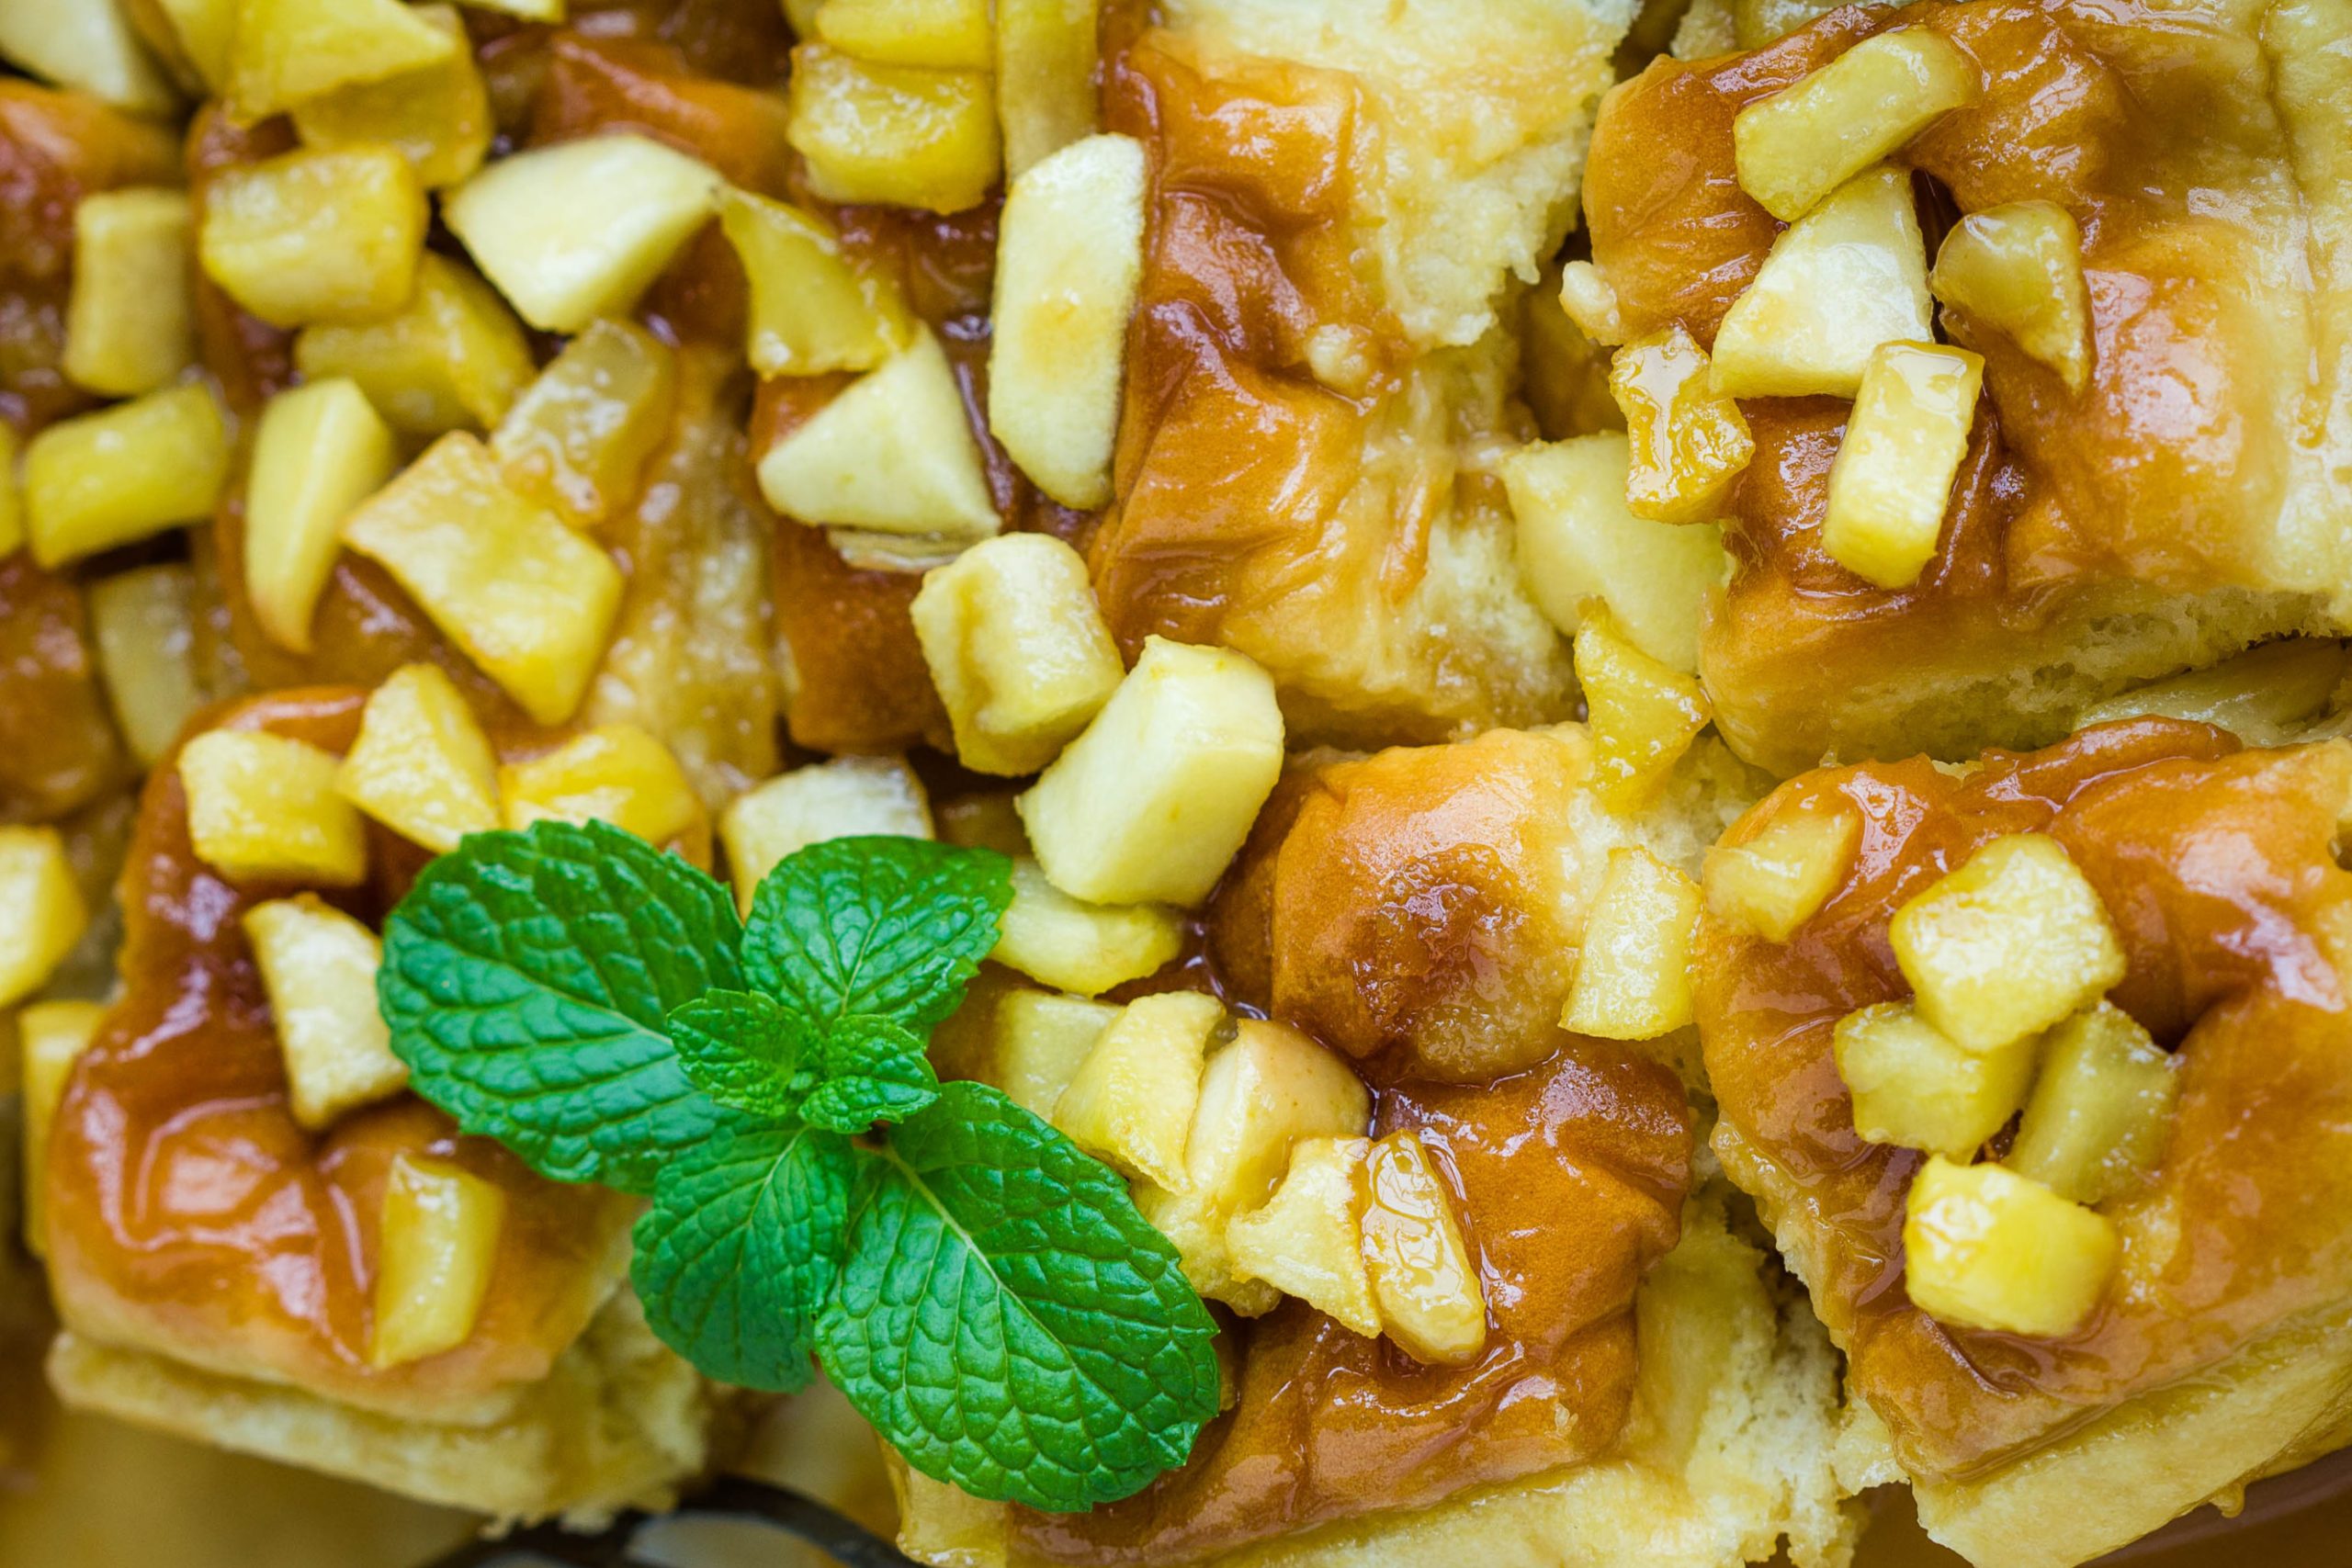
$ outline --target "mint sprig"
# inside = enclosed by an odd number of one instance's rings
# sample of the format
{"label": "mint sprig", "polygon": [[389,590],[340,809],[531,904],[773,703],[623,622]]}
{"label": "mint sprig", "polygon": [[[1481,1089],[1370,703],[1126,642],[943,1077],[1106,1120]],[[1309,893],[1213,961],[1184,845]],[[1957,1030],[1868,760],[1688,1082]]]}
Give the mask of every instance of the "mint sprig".
{"label": "mint sprig", "polygon": [[1214,1325],[1166,1238],[1141,1218],[1119,1177],[1001,1092],[975,1083],[940,1084],[924,1053],[931,1029],[957,1007],[1011,901],[1010,862],[995,852],[884,836],[830,840],[791,855],[762,882],[744,924],[723,886],[618,829],[538,822],[527,831],[477,834],[429,867],[387,923],[379,998],[413,1085],[470,1132],[497,1138],[549,1178],[605,1183],[652,1199],[637,1227],[633,1280],[656,1334],[711,1377],[750,1387],[789,1392],[808,1382],[812,1359],[915,1468],[979,1495],[1065,1512],[1126,1496],[1182,1459],[1218,1403]]}

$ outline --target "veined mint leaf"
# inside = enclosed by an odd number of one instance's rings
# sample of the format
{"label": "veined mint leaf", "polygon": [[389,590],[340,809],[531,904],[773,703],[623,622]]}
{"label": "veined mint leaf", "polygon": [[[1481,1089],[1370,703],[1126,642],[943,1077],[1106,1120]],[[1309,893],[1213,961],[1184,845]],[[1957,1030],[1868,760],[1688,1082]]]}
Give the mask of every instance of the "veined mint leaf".
{"label": "veined mint leaf", "polygon": [[689,1078],[707,1094],[722,1104],[770,1120],[791,1115],[808,1083],[796,1081],[811,1033],[771,998],[755,992],[715,990],[670,1012],[667,1031]]}
{"label": "veined mint leaf", "polygon": [[875,1122],[899,1122],[933,1102],[940,1089],[922,1038],[885,1018],[854,1014],[838,1021],[821,1046],[821,1081],[800,1106],[799,1114],[811,1123],[846,1134],[865,1133]]}
{"label": "veined mint leaf", "polygon": [[1175,1248],[1139,1215],[1119,1178],[999,1091],[972,1082],[945,1084],[934,1104],[894,1128],[886,1152],[860,1152],[847,1263],[818,1328],[819,1355],[831,1379],[915,1468],[982,1496],[1068,1512],[1130,1495],[1185,1459],[1201,1427],[1216,1414],[1218,1386],[1214,1323],[1182,1275]]}
{"label": "veined mint leaf", "polygon": [[700,1145],[717,1126],[718,1108],[690,1082],[663,1029],[671,1010],[715,987],[741,989],[740,928],[728,890],[695,868],[614,827],[540,821],[527,831],[479,833],[429,864],[387,922],[378,995],[395,1054],[411,1067],[413,1087],[473,1133],[496,1137],[543,1174],[562,1180],[594,1180],[644,1196],[670,1152]]}
{"label": "veined mint leaf", "polygon": [[702,1145],[678,1152],[663,1166],[651,1207],[637,1223],[632,1279],[655,1334],[709,1377],[755,1389],[793,1393],[808,1382],[817,1315],[833,1287],[844,1241],[853,1171],[852,1146],[838,1134],[799,1124],[776,1125],[737,1117]]}
{"label": "veined mint leaf", "polygon": [[954,1010],[979,964],[996,943],[1001,915],[1011,900],[1010,860],[995,852],[891,836],[861,836],[819,842],[786,857],[759,886],[746,931],[743,964],[752,982],[825,1031],[848,1014],[878,1015],[922,1032]]}

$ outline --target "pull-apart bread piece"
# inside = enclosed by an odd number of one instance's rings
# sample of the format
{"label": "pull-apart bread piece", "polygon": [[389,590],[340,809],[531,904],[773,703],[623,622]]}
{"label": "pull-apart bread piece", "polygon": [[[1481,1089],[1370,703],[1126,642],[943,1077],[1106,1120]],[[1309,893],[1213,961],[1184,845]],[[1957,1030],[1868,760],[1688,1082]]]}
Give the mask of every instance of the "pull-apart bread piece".
{"label": "pull-apart bread piece", "polygon": [[652,1339],[626,1285],[632,1201],[597,1188],[550,1183],[410,1094],[376,1009],[373,928],[436,846],[501,818],[567,809],[550,776],[688,855],[707,855],[709,828],[674,759],[663,791],[639,786],[627,811],[553,736],[527,731],[489,739],[448,678],[420,663],[376,691],[317,687],[252,699],[223,713],[165,759],[148,784],[121,893],[128,921],[119,993],[59,1061],[60,1091],[37,1123],[31,1238],[45,1251],[63,1330],[48,1360],[51,1383],[69,1404],[502,1517],[596,1516],[662,1496],[705,1466],[721,1404],[691,1369]]}
{"label": "pull-apart bread piece", "polygon": [[2343,740],[2253,750],[2203,724],[2152,717],[2099,724],[2051,749],[1954,767],[1918,761],[1816,771],[1786,784],[1734,827],[1708,863],[1697,1016],[1721,1118],[1713,1140],[1728,1175],[1754,1196],[1846,1359],[1853,1416],[1838,1461],[1853,1485],[1908,1478],[1928,1532],[1984,1568],[2065,1568],[2119,1546],[2210,1500],[2233,1508],[2245,1483],[2338,1448],[2352,1435],[2352,1257],[2342,1218],[2352,1195],[2352,878],[2337,863],[2352,760]]}
{"label": "pull-apart bread piece", "polygon": [[[1753,449],[1715,505],[1736,568],[1706,625],[1701,660],[1726,736],[1742,754],[1783,773],[1834,756],[1972,755],[1981,747],[2055,740],[2082,709],[2121,688],[2289,633],[2341,634],[2352,611],[2352,195],[2341,106],[2352,86],[2343,6],[2204,2],[2119,8],[2062,0],[1838,9],[1749,52],[1654,63],[1603,104],[1583,194],[1593,263],[1570,269],[1569,310],[1612,343],[1635,389],[1697,385],[1733,400]],[[1671,448],[1671,410],[1652,426]]]}

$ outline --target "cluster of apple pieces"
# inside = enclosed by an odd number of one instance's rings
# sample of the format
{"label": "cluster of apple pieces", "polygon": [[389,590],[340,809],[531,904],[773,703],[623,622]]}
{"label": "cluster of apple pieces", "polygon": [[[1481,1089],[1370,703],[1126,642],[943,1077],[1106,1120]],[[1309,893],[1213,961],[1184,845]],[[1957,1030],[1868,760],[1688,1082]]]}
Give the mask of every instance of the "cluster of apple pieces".
{"label": "cluster of apple pieces", "polygon": [[[1939,33],[1910,27],[1868,39],[1786,89],[1747,105],[1733,122],[1739,186],[1784,224],[1759,272],[1723,321],[1711,356],[1679,322],[1617,348],[1609,378],[1628,434],[1581,437],[1589,464],[1622,467],[1625,517],[1682,526],[1713,525],[1755,447],[1736,399],[1826,395],[1853,402],[1830,477],[1821,547],[1843,566],[1883,589],[1912,585],[1933,558],[1953,481],[1967,448],[1984,367],[1978,353],[1934,342],[1930,298],[2010,342],[2078,393],[2087,379],[2091,353],[2079,231],[2067,212],[2046,201],[2018,201],[1968,215],[1946,237],[1929,273],[1907,173],[1883,162],[1945,113],[1973,101],[1980,90],[1975,66]],[[1562,306],[1595,343],[1623,343],[1619,305],[1606,277],[1589,262],[1564,269]]]}

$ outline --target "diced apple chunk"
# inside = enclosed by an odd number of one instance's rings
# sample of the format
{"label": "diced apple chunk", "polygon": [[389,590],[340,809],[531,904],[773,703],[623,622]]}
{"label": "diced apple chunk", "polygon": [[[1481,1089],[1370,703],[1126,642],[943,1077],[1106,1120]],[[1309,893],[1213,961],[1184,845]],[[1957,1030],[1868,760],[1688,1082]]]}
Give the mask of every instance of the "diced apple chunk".
{"label": "diced apple chunk", "polygon": [[191,739],[179,753],[177,772],[186,795],[188,829],[195,856],[232,881],[301,883],[334,887],[356,886],[366,878],[368,859],[365,828],[359,814],[335,791],[339,758],[306,742],[259,731],[220,729]]}
{"label": "diced apple chunk", "polygon": [[24,457],[25,525],[32,554],[42,567],[54,567],[210,517],[225,485],[231,458],[228,429],[212,394],[198,383],[168,389],[51,425],[31,440]]}
{"label": "diced apple chunk", "polygon": [[552,332],[577,333],[599,316],[624,314],[715,211],[722,180],[707,165],[648,137],[622,131],[543,147],[498,160],[450,192],[444,203],[444,218],[496,288],[532,325]]}
{"label": "diced apple chunk", "polygon": [[170,383],[195,360],[194,310],[191,285],[191,208],[185,191],[147,187],[92,193],[74,209],[74,267],[62,368],[70,380],[94,392],[117,397],[147,393]]}
{"label": "diced apple chunk", "polygon": [[2001,205],[1965,216],[1942,240],[1928,283],[1942,305],[2009,337],[2028,356],[2055,371],[2070,391],[2080,392],[2088,378],[2092,354],[2087,292],[2083,272],[2080,231],[2070,213],[2051,202],[2033,200]]}
{"label": "diced apple chunk", "polygon": [[1822,395],[1853,398],[1871,353],[1882,343],[1933,341],[1924,250],[1907,173],[1883,166],[1848,181],[1776,239],[1760,272],[1726,314],[1713,344],[1713,382],[1715,391],[1736,398]]}
{"label": "diced apple chunk", "polygon": [[242,924],[262,976],[284,1061],[295,1120],[311,1132],[322,1131],[349,1111],[400,1092],[408,1084],[407,1067],[391,1053],[389,1030],[378,1009],[376,985],[381,953],[378,938],[357,920],[310,894],[256,904],[243,916]]}
{"label": "diced apple chunk", "polygon": [[1012,183],[1000,221],[989,389],[989,426],[1011,457],[1048,496],[1074,508],[1100,508],[1111,499],[1111,455],[1121,407],[1125,338],[1141,276],[1147,157],[1140,143],[1126,136],[1102,134],[1071,144],[1040,162]]}
{"label": "diced apple chunk", "polygon": [[86,93],[114,107],[139,114],[167,114],[178,107],[177,94],[141,41],[121,0],[16,0],[0,6],[0,57],[49,83]]}
{"label": "diced apple chunk", "polygon": [[1575,668],[1586,699],[1595,746],[1594,790],[1604,804],[1620,812],[1632,812],[1650,799],[1712,716],[1712,709],[1698,681],[1646,655],[1623,635],[1605,608],[1589,608],[1574,639]]}
{"label": "diced apple chunk", "polygon": [[427,190],[454,185],[481,167],[493,133],[488,92],[457,7],[444,4],[412,6],[414,16],[450,39],[457,48],[447,58],[374,82],[354,84],[294,106],[292,118],[303,142],[311,147],[339,148],[363,143],[390,145],[407,158]]}
{"label": "diced apple chunk", "polygon": [[206,190],[198,249],[204,272],[245,310],[271,324],[289,328],[317,321],[345,322],[370,321],[401,309],[413,292],[427,222],[427,201],[408,160],[388,147],[363,145],[335,150],[301,150],[220,173]]}
{"label": "diced apple chunk", "polygon": [[1263,1280],[1284,1294],[1297,1298],[1359,1335],[1374,1338],[1383,1328],[1366,1266],[1362,1217],[1370,1141],[1361,1137],[1319,1137],[1302,1140],[1292,1150],[1289,1168],[1271,1199],[1260,1208],[1237,1217],[1227,1228],[1227,1243],[1236,1276]]}
{"label": "diced apple chunk", "polygon": [[1921,1149],[1964,1162],[2017,1112],[2032,1083],[2040,1038],[2030,1034],[1989,1052],[1966,1051],[1922,1019],[1908,1003],[1883,1003],[1856,1010],[1838,1021],[1832,1038],[1837,1068],[1851,1093],[1855,1129],[1867,1141]]}
{"label": "diced apple chunk", "polygon": [[816,36],[825,44],[865,61],[890,64],[988,71],[994,66],[989,0],[825,0],[815,15]]}
{"label": "diced apple chunk", "polygon": [[1913,1303],[1940,1323],[2035,1337],[2065,1335],[2080,1327],[2095,1310],[2120,1258],[2119,1235],[2109,1220],[1996,1163],[1963,1167],[1932,1156],[1917,1173],[1909,1190],[1904,1231],[1906,1289]]}
{"label": "diced apple chunk", "polygon": [[1594,1037],[1624,1040],[1651,1040],[1691,1023],[1694,1013],[1690,972],[1692,939],[1701,906],[1700,890],[1687,876],[1639,846],[1611,849],[1600,886],[1586,919],[1570,997],[1560,1020],[1563,1029]]}
{"label": "diced apple chunk", "polygon": [[41,987],[81,940],[90,919],[61,834],[54,828],[0,825],[0,1007],[13,1006]]}
{"label": "diced apple chunk", "polygon": [[959,761],[975,771],[1006,776],[1043,769],[1092,719],[1120,683],[1125,668],[1097,604],[1085,561],[1073,547],[1049,535],[1016,532],[981,541],[948,565],[929,572],[912,605],[912,619],[929,670],[951,720]]}
{"label": "diced apple chunk", "polygon": [[1006,175],[1013,178],[1055,152],[1094,132],[1098,100],[1093,77],[1098,58],[1098,0],[995,0],[996,85]]}
{"label": "diced apple chunk", "polygon": [[87,1001],[55,1001],[27,1006],[16,1021],[21,1054],[22,1213],[23,1233],[27,1249],[36,1257],[46,1257],[46,1161],[51,1134],[74,1066],[93,1043],[106,1009],[100,1004]]}
{"label": "diced apple chunk", "polygon": [[495,1268],[507,1201],[502,1189],[456,1165],[403,1152],[395,1157],[388,1179],[379,1232],[369,1363],[379,1370],[415,1361],[454,1348],[470,1337]]}
{"label": "diced apple chunk", "polygon": [[1146,1179],[1173,1192],[1187,1185],[1186,1148],[1209,1040],[1227,1017],[1222,1004],[1209,995],[1179,991],[1146,997],[1127,1005],[1107,1024],[1057,1102],[1051,1121],[1078,1145],[1133,1179]]}
{"label": "diced apple chunk", "polygon": [[1839,185],[1898,150],[1939,116],[1973,101],[1980,94],[1977,69],[1958,48],[1935,31],[1912,26],[1866,39],[1792,86],[1745,105],[1732,122],[1736,174],[1741,188],[1782,221],[1796,221]]}
{"label": "diced apple chunk", "polygon": [[230,58],[229,107],[238,121],[252,123],[355,83],[374,82],[448,61],[462,45],[400,0],[240,0]]}
{"label": "diced apple chunk", "polygon": [[247,484],[243,564],[244,581],[257,623],[273,642],[299,652],[311,651],[312,615],[341,548],[339,527],[356,507],[390,479],[397,464],[394,436],[356,384],[345,378],[308,382],[274,397],[265,409],[255,436]]}
{"label": "diced apple chunk", "polygon": [[2044,1038],[2041,1072],[2005,1164],[2075,1202],[2095,1205],[2135,1184],[2157,1165],[2181,1085],[2178,1059],[2163,1050],[2132,1018],[2104,1000],[2064,1021]]}
{"label": "diced apple chunk", "polygon": [[471,435],[447,434],[344,523],[344,543],[385,566],[442,630],[540,724],[560,723],[574,712],[602,656],[623,587],[620,573],[605,552],[506,487],[485,446]]}
{"label": "diced apple chunk", "polygon": [[1731,488],[1754,454],[1754,441],[1736,401],[1713,389],[1709,355],[1679,323],[1620,348],[1611,359],[1608,386],[1626,422],[1631,447],[1626,505],[1636,517],[1677,525],[1710,523],[1720,517]]}
{"label": "diced apple chunk", "polygon": [[91,628],[111,707],[131,753],[146,768],[158,763],[207,698],[192,667],[197,631],[197,591],[192,570],[184,564],[161,564],[117,573],[92,584],[88,595]]}
{"label": "diced apple chunk", "polygon": [[1983,372],[1983,359],[1968,350],[1927,344],[1890,343],[1880,345],[1870,357],[1829,477],[1827,502],[1820,536],[1823,550],[1849,570],[1883,589],[1913,584],[1935,554],[1954,478],[1966,452]]}
{"label": "diced apple chunk", "polygon": [[1155,972],[1180,954],[1183,940],[1182,921],[1176,912],[1162,906],[1101,906],[1074,899],[1052,886],[1034,861],[1023,856],[1013,863],[1013,898],[1001,919],[1000,940],[989,957],[1005,966],[1057,989],[1091,997]]}
{"label": "diced apple chunk", "polygon": [[831,839],[865,835],[890,835],[932,839],[933,824],[924,787],[903,760],[896,757],[853,757],[809,765],[770,779],[730,803],[722,813],[719,828],[740,907],[748,912],[758,885],[775,866],[798,849]]}
{"label": "diced apple chunk", "polygon": [[1576,259],[1563,265],[1558,301],[1568,320],[1594,344],[1607,345],[1623,343],[1624,337],[1621,302],[1615,289],[1592,262]]}
{"label": "diced apple chunk", "polygon": [[505,827],[520,830],[541,819],[577,823],[598,819],[661,846],[695,831],[705,821],[703,807],[684,772],[668,747],[639,726],[622,723],[601,726],[578,735],[541,756],[503,766],[498,774]]}
{"label": "diced apple chunk", "polygon": [[495,829],[502,821],[496,763],[492,745],[466,699],[447,675],[435,666],[420,663],[404,666],[382,682],[363,708],[359,731],[339,771],[336,788],[353,806],[403,837],[438,854],[453,851],[467,834]]}
{"label": "diced apple chunk", "polygon": [[817,375],[837,370],[870,370],[913,345],[917,329],[911,313],[890,279],[854,265],[831,225],[796,207],[730,188],[718,208],[723,229],[744,269],[751,293],[747,349],[752,367],[762,377]]}
{"label": "diced apple chunk", "polygon": [[937,338],[922,328],[910,347],[842,391],[808,420],[770,447],[759,459],[757,476],[763,494],[777,512],[802,524],[843,525],[894,534],[945,536],[967,541],[993,536],[1001,526],[959,386]]}
{"label": "diced apple chunk", "polygon": [[355,382],[390,425],[412,437],[433,437],[456,429],[483,429],[498,422],[536,373],[525,332],[494,291],[462,265],[428,253],[420,265],[415,290],[405,307],[384,319],[356,325],[313,325],[299,333],[295,360],[307,381],[343,377]]}
{"label": "diced apple chunk", "polygon": [[1363,1215],[1364,1260],[1385,1333],[1410,1356],[1426,1364],[1459,1365],[1476,1358],[1486,1346],[1486,1303],[1479,1275],[1454,1214],[1453,1203],[1416,1131],[1392,1133],[1374,1143],[1366,1157],[1367,1198]]}
{"label": "diced apple chunk", "polygon": [[2057,840],[2037,833],[1996,838],[1901,907],[1890,921],[1889,943],[1924,1018],[1966,1049],[1987,1052],[2046,1029],[2098,998],[2125,976],[2126,955],[2099,897]]}
{"label": "diced apple chunk", "polygon": [[999,1001],[993,1020],[989,1077],[997,1087],[1033,1113],[1049,1119],[1062,1095],[1093,1049],[1094,1044],[1121,1010],[1114,1006],[1056,993],[1023,989],[1011,991]]}
{"label": "diced apple chunk", "polygon": [[1774,942],[1784,942],[1822,907],[1844,881],[1860,842],[1861,824],[1858,814],[1841,807],[1834,809],[1785,811],[1755,835],[1738,843],[1720,843],[1706,852],[1702,876],[1709,909],[1716,917]]}
{"label": "diced apple chunk", "polygon": [[806,161],[810,189],[825,200],[842,203],[876,203],[956,213],[978,204],[996,182],[1000,168],[1000,145],[991,78],[986,72],[873,64],[821,44],[805,44],[794,51],[788,141]]}
{"label": "diced apple chunk", "polygon": [[645,464],[668,432],[676,377],[673,352],[642,328],[627,322],[599,320],[572,340],[513,404],[489,441],[505,479],[518,491],[581,528],[601,522],[635,491]]}
{"label": "diced apple chunk", "polygon": [[1284,728],[1271,679],[1253,662],[1231,650],[1179,644],[1155,636],[1095,719],[1019,799],[1020,812],[1046,875],[1065,893],[1093,903],[1193,905],[1205,897],[1239,848],[1281,773]]}
{"label": "diced apple chunk", "polygon": [[231,62],[240,0],[152,0],[170,36],[163,51],[173,56],[175,65],[184,65],[186,72],[214,96],[224,96],[231,81]]}
{"label": "diced apple chunk", "polygon": [[1601,432],[1555,444],[1525,446],[1504,461],[1501,472],[1516,520],[1520,579],[1539,608],[1563,633],[1576,634],[1588,599],[1603,601],[1641,651],[1684,674],[1696,672],[1700,631],[1707,601],[1725,578],[1729,564],[1716,525],[1668,525],[1634,515],[1628,503],[1632,447],[1623,433]]}

